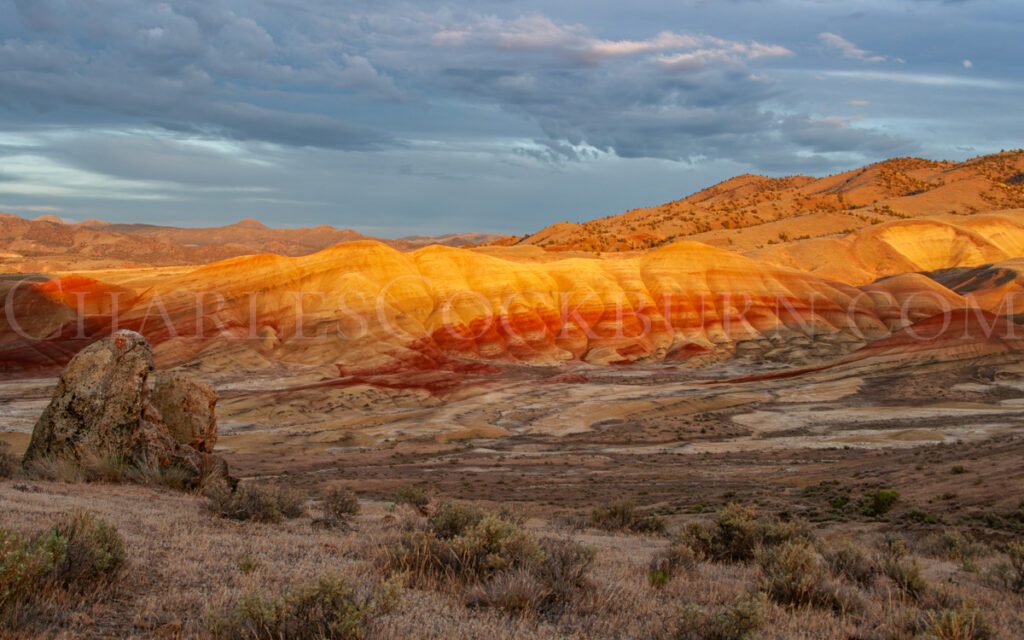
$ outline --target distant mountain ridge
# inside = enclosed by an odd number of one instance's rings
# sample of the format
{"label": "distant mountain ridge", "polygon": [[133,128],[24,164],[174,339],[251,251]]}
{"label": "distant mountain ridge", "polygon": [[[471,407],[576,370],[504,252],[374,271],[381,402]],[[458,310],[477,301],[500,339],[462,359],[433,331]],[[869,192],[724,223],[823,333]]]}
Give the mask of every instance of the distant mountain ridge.
{"label": "distant mountain ridge", "polygon": [[289,256],[308,255],[339,243],[373,239],[405,252],[429,245],[468,246],[501,240],[504,236],[478,233],[450,234],[438,237],[423,236],[395,239],[374,238],[350,229],[339,229],[329,225],[290,229],[274,229],[251,217],[221,227],[191,228],[132,223],[113,223],[93,219],[78,223],[66,223],[56,216],[48,215],[31,220],[10,214],[0,214],[0,270],[24,271],[203,264],[245,255],[271,253]]}

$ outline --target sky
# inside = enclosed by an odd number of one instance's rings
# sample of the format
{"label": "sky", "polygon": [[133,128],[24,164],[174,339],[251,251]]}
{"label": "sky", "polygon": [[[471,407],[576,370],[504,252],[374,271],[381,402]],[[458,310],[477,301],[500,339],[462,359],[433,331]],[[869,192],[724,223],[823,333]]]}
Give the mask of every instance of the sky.
{"label": "sky", "polygon": [[561,2],[391,0],[0,0],[0,210],[22,215],[211,227],[251,216],[279,228],[328,224],[386,237],[470,231],[520,234],[563,220],[581,221],[673,200],[740,173],[827,175],[893,156],[913,155],[956,160],[1024,145],[1024,4],[1018,0],[569,0]]}

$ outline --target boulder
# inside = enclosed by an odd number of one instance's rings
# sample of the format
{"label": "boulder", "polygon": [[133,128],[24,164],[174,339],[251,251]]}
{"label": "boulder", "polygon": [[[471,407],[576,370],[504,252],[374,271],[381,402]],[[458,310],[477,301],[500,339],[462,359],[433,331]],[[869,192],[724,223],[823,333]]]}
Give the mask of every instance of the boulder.
{"label": "boulder", "polygon": [[[211,453],[216,437],[215,394],[209,386],[184,374],[157,375],[156,392],[150,396],[148,382],[153,369],[152,352],[146,340],[138,333],[122,330],[85,348],[72,359],[62,372],[52,399],[37,422],[23,460],[26,466],[37,460],[50,458],[75,460],[116,458],[128,467],[155,466],[162,471],[173,468],[184,475],[186,485],[195,486],[211,473],[229,480],[226,463]],[[170,423],[165,419],[162,409],[168,412]]]}
{"label": "boulder", "polygon": [[218,396],[208,384],[186,373],[174,371],[156,373],[152,396],[152,403],[162,416],[169,431],[178,443],[190,446],[199,451],[212,452],[217,440],[217,426],[215,409]]}
{"label": "boulder", "polygon": [[27,463],[39,458],[60,457],[82,458],[84,454],[109,451],[129,451],[135,446],[141,417],[145,408],[148,376],[153,369],[152,351],[141,334],[129,331],[117,331],[112,335],[85,348],[71,360],[62,372],[52,399],[35,425],[24,459]]}

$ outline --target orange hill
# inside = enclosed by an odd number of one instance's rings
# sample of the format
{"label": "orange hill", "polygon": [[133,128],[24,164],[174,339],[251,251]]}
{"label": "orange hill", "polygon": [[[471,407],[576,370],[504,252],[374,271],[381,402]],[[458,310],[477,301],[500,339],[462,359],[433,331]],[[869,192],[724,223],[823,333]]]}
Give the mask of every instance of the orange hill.
{"label": "orange hill", "polygon": [[775,178],[743,174],[680,200],[582,223],[558,222],[519,241],[555,250],[619,251],[651,248],[683,237],[743,251],[793,239],[845,233],[878,223],[935,214],[968,214],[1024,207],[1024,150],[984,156],[961,163],[938,162],[915,158],[892,159],[852,171],[819,179],[806,176]]}
{"label": "orange hill", "polygon": [[[110,330],[100,322],[105,308],[99,300],[118,290],[118,327],[140,330],[155,344],[157,357],[167,364],[203,360],[213,350],[230,353],[227,364],[280,362],[317,367],[336,376],[400,376],[410,370],[459,372],[466,362],[560,363],[571,359],[597,364],[688,358],[695,354],[731,353],[740,342],[759,343],[771,335],[828,342],[830,356],[885,336],[911,319],[932,315],[935,302],[929,297],[909,303],[909,314],[901,314],[901,297],[864,290],[694,242],[679,242],[632,258],[572,258],[543,262],[516,262],[462,249],[433,246],[405,254],[375,241],[348,242],[305,257],[262,255],[242,257],[153,278],[133,291],[130,277],[113,271],[101,281],[70,276],[22,287],[23,305],[35,305],[30,315],[39,334],[56,336],[40,342],[8,341],[0,359],[21,365],[49,363],[72,334],[85,339],[68,310],[75,303],[89,306],[93,338]],[[928,279],[954,307],[967,304],[961,296]],[[40,359],[32,363],[32,348],[38,348]]]}

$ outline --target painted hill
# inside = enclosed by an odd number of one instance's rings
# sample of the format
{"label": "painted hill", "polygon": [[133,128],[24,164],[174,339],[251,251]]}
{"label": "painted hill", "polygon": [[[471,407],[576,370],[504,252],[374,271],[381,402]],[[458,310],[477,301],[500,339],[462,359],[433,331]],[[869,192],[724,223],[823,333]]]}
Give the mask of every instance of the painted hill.
{"label": "painted hill", "polygon": [[816,238],[774,244],[745,253],[750,257],[774,264],[811,272],[823,277],[858,285],[866,284],[882,277],[911,272],[923,272],[956,267],[973,267],[1024,255],[1024,209],[1013,209],[994,214],[936,216],[894,221],[865,228],[845,235]]}
{"label": "painted hill", "polygon": [[1024,150],[980,157],[960,163],[930,161],[917,158],[896,158],[848,172],[819,179],[806,176],[779,178],[743,174],[677,201],[582,223],[561,222],[550,226],[519,241],[553,250],[619,251],[652,248],[683,237],[743,252],[790,240],[841,234],[885,222],[939,214],[960,215],[1024,207]]}
{"label": "painted hill", "polygon": [[[732,354],[742,342],[746,356],[758,349],[779,351],[778,339],[796,341],[787,357],[800,361],[838,355],[885,335],[905,323],[898,297],[866,294],[862,289],[694,242],[678,242],[632,258],[571,258],[541,262],[517,262],[463,249],[435,246],[403,253],[376,241],[356,241],[297,258],[267,254],[236,258],[185,271],[158,272],[143,280],[132,272],[116,271],[94,277],[66,276],[20,287],[14,318],[31,318],[32,335],[53,336],[45,341],[7,341],[0,360],[20,366],[45,365],[109,330],[112,293],[117,292],[117,326],[141,331],[155,346],[157,356],[163,363],[203,362],[204,366],[263,366],[277,362],[316,368],[330,378],[364,379],[391,386],[412,385],[442,386],[454,378],[501,363],[556,364],[571,360],[599,364],[688,359],[696,355]],[[932,315],[932,299],[908,301],[913,318]],[[88,310],[89,325],[83,330],[73,310],[79,304]],[[962,298],[949,290],[951,303],[962,306]],[[940,284],[922,277],[933,288],[945,290]]]}

